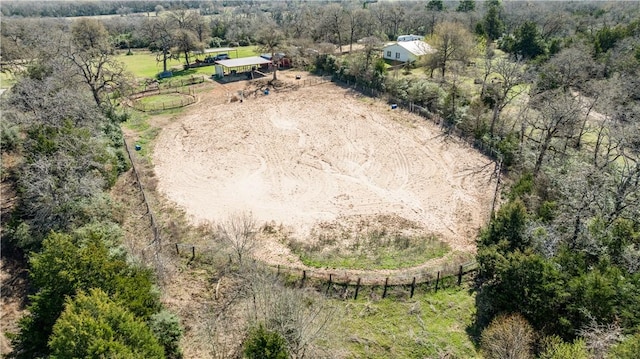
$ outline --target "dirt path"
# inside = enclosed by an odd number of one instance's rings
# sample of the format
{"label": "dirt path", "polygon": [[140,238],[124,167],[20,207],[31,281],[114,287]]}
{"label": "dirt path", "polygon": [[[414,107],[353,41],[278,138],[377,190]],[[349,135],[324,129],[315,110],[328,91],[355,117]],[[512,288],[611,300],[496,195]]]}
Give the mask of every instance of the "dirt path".
{"label": "dirt path", "polygon": [[[437,127],[412,114],[388,108],[384,103],[365,98],[330,83],[282,93],[273,92],[240,102],[222,104],[220,97],[245,87],[243,83],[222,86],[201,96],[200,101],[187,109],[181,117],[164,128],[157,139],[153,157],[160,192],[186,211],[194,223],[223,220],[230,212],[250,211],[261,222],[271,222],[291,228],[295,237],[304,238],[318,221],[330,221],[349,216],[393,214],[417,223],[449,244],[456,251],[472,253],[477,230],[486,222],[490,208],[494,184],[491,178],[494,168],[491,161],[463,143],[443,135]],[[266,240],[258,252],[259,257],[272,264],[286,264],[297,267],[301,264],[280,242]],[[433,266],[437,261],[424,265]]]}

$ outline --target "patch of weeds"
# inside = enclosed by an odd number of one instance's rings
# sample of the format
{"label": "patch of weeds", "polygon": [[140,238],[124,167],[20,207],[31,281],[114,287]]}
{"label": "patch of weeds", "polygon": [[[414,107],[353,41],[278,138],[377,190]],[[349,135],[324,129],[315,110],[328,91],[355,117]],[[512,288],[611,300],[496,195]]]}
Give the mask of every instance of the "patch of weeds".
{"label": "patch of weeds", "polygon": [[391,299],[373,300],[366,298],[345,301],[331,300],[339,310],[340,323],[336,325],[338,342],[333,342],[332,346],[345,349],[348,353],[347,358],[430,358],[439,357],[474,358],[478,355],[471,339],[466,332],[466,328],[472,323],[475,311],[473,296],[465,286],[432,292],[417,292],[413,299],[405,301],[399,301]]}
{"label": "patch of weeds", "polygon": [[350,234],[345,232],[339,233],[317,235],[313,240],[306,242],[290,239],[287,244],[295,254],[299,256],[304,264],[312,267],[325,268],[374,269],[393,269],[411,267],[425,262],[431,259],[441,257],[447,254],[450,250],[449,246],[432,235],[419,235],[399,232],[389,233],[384,229],[374,229],[367,232]]}

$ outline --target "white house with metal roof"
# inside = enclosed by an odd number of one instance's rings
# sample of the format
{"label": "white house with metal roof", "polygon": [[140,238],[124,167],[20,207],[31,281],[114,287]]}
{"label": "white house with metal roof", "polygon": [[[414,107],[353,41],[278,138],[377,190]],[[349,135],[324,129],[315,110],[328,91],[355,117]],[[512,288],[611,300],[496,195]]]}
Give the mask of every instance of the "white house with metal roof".
{"label": "white house with metal roof", "polygon": [[416,40],[412,41],[402,41],[390,43],[383,47],[383,58],[386,59],[401,62],[413,62],[417,60],[422,56],[435,52],[435,50],[427,43],[421,40]]}

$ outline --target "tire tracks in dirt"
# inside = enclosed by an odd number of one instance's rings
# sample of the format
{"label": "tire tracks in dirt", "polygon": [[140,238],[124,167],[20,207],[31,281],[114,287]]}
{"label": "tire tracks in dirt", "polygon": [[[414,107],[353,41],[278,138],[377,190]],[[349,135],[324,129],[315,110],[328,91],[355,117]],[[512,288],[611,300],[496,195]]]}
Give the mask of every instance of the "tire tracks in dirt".
{"label": "tire tracks in dirt", "polygon": [[[215,95],[202,96],[204,100],[186,109],[182,117],[161,132],[153,155],[160,192],[192,216],[196,222],[222,220],[226,213],[242,210],[252,211],[260,221],[284,224],[300,230],[300,237],[319,220],[335,219],[345,215],[390,213],[421,223],[426,231],[435,233],[452,247],[452,252],[474,253],[474,238],[467,236],[483,224],[490,207],[494,183],[484,183],[485,173],[468,173],[464,171],[488,160],[468,146],[442,136],[439,128],[414,115],[399,111],[391,112],[382,102],[364,103],[348,91],[330,83],[297,90],[294,95],[278,93],[246,99],[242,102],[211,106],[206,101]],[[283,265],[323,273],[338,273],[338,269],[316,269],[305,267],[278,241],[264,241],[264,253],[256,255],[272,265]],[[414,268],[370,271],[375,278],[386,276],[426,275],[426,271],[445,265],[451,258],[432,260]],[[364,275],[369,271],[339,270],[346,275]],[[466,212],[480,214],[462,221]],[[397,122],[394,117],[410,120]]]}

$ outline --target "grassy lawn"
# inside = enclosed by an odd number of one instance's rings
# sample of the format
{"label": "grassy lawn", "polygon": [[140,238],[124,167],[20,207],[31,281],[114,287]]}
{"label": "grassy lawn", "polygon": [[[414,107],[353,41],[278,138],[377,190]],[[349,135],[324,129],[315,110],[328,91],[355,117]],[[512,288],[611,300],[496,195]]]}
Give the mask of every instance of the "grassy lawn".
{"label": "grassy lawn", "polygon": [[172,93],[168,94],[162,94],[145,97],[137,100],[134,107],[135,108],[142,111],[147,111],[162,112],[173,109],[180,108],[189,104],[193,103],[193,99],[190,96],[177,93]]}
{"label": "grassy lawn", "polygon": [[348,353],[346,358],[432,358],[443,357],[462,358],[475,358],[479,356],[471,340],[465,330],[472,322],[475,314],[474,297],[464,286],[445,289],[435,293],[418,293],[411,299],[404,301],[389,299],[374,301],[365,298],[355,301],[335,301],[338,311],[337,315],[340,319],[336,326],[336,337],[340,338],[338,343],[331,343],[337,348],[344,348]]}
{"label": "grassy lawn", "polygon": [[[162,63],[156,62],[156,55],[144,50],[143,52],[135,52],[131,55],[121,54],[117,56],[117,60],[123,62],[127,70],[132,73],[137,77],[152,78],[157,74],[162,71]],[[170,67],[172,62],[178,66],[178,62],[173,60],[169,60],[166,66]]]}
{"label": "grassy lawn", "polygon": [[173,93],[171,94],[163,94],[144,97],[139,99],[138,102],[145,105],[156,105],[169,102],[179,101],[184,98],[188,96],[177,93]]}
{"label": "grassy lawn", "polygon": [[[128,70],[136,77],[141,78],[153,78],[163,70],[161,62],[157,62],[155,54],[148,51],[136,51],[131,55],[121,54],[117,56],[118,60],[123,62]],[[167,69],[175,68],[180,70],[174,72],[173,79],[180,76],[202,75],[209,76],[215,71],[213,66],[208,66],[186,70],[182,70],[184,62],[184,56],[179,59],[169,59],[167,62]],[[238,47],[238,52],[237,57],[243,57],[256,56],[256,46],[246,46],[244,47]],[[228,55],[232,58],[236,58],[236,51],[231,51]],[[197,58],[204,59],[205,55],[199,55]],[[193,61],[197,57],[193,57]]]}
{"label": "grassy lawn", "polygon": [[231,51],[231,52],[227,54],[232,58],[240,58],[247,57],[256,56],[260,53],[257,46],[245,46],[241,47],[237,47],[238,52],[237,57],[235,51]]}
{"label": "grassy lawn", "polygon": [[[153,141],[157,136],[161,129],[150,125],[149,120],[149,115],[136,111],[132,112],[130,118],[122,125],[126,128],[135,132],[136,134],[136,141],[134,143],[141,146],[141,150],[137,152],[141,157],[146,158],[150,155],[153,145]],[[173,111],[181,110],[182,109],[177,109]]]}

